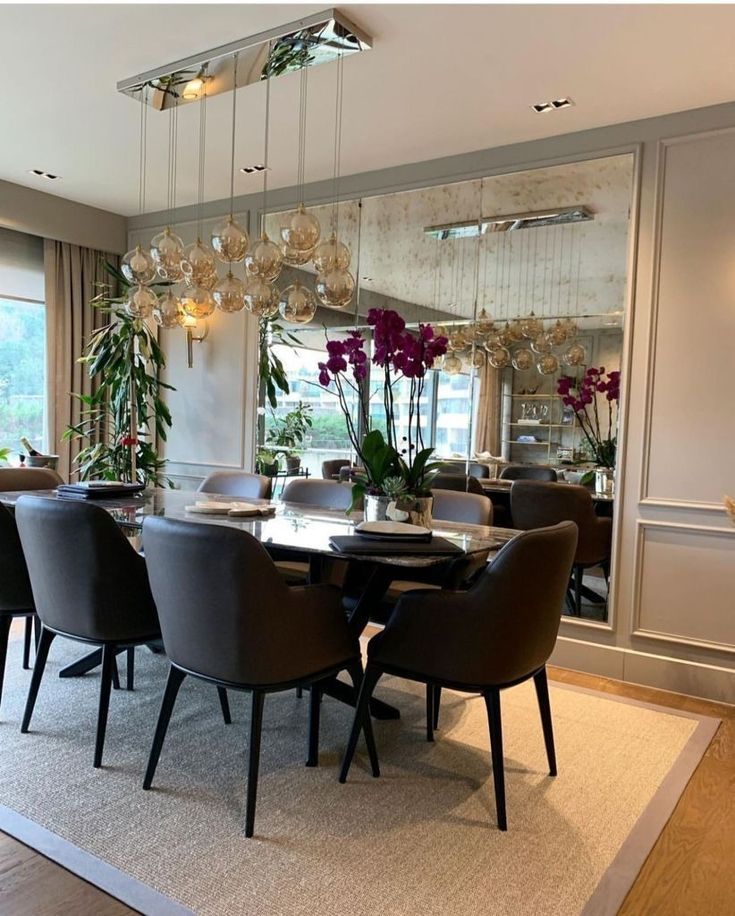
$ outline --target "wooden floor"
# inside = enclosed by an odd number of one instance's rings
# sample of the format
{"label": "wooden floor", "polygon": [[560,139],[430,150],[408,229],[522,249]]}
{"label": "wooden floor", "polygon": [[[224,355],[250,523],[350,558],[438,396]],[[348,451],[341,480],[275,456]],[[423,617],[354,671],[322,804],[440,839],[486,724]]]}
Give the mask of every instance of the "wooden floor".
{"label": "wooden floor", "polygon": [[[549,672],[552,679],[563,682],[687,711],[719,717],[723,722],[619,912],[625,916],[730,916],[735,913],[735,708],[719,704],[552,667]],[[0,915],[12,916],[121,916],[135,912],[12,838],[0,833]]]}

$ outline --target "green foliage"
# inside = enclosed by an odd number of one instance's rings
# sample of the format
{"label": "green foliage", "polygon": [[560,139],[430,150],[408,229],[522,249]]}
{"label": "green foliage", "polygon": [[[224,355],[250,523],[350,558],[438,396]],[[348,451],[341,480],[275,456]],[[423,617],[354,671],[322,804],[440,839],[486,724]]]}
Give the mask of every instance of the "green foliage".
{"label": "green foliage", "polygon": [[[93,332],[86,344],[80,362],[86,364],[89,376],[96,382],[93,395],[76,395],[82,406],[80,423],[65,430],[64,437],[85,443],[76,459],[80,479],[133,479],[132,454],[135,448],[136,480],[152,485],[161,484],[164,460],[160,459],[155,448],[156,436],[164,441],[172,418],[162,398],[163,389],[174,389],[160,380],[160,374],[165,365],[165,358],[153,332],[143,320],[131,317],[124,307],[125,296],[115,298],[111,284],[102,284],[98,295],[91,304],[109,316],[110,322]],[[119,283],[124,294],[129,287],[127,279],[107,261],[105,265],[113,280]],[[135,424],[130,410],[133,399],[137,416]]]}
{"label": "green foliage", "polygon": [[6,447],[0,449],[0,464],[6,464],[9,456],[11,452],[10,448]]}
{"label": "green foliage", "polygon": [[305,438],[312,428],[313,420],[311,414],[312,408],[310,404],[300,401],[296,407],[280,418],[272,412],[272,421],[270,425],[269,434],[267,445],[276,446],[290,450],[302,447]]}
{"label": "green foliage", "polygon": [[274,345],[281,344],[289,346],[293,345],[290,337],[280,324],[264,317],[260,320],[259,331],[259,373],[260,387],[263,401],[267,400],[272,409],[276,409],[278,405],[277,398],[277,390],[287,395],[290,391],[288,380],[282,363],[274,350]]}

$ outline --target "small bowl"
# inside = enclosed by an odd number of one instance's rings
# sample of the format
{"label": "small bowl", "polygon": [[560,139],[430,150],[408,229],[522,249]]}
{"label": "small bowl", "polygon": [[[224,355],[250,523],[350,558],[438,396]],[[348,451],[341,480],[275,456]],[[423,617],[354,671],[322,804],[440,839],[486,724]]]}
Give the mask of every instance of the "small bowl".
{"label": "small bowl", "polygon": [[34,468],[46,468],[56,470],[58,462],[58,455],[39,455],[33,456],[27,455],[25,461],[27,467]]}

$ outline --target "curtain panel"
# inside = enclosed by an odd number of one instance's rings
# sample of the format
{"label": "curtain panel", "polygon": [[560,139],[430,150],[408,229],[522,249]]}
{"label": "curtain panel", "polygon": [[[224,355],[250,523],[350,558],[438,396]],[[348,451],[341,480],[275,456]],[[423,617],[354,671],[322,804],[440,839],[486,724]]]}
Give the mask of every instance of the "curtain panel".
{"label": "curtain panel", "polygon": [[478,402],[474,452],[488,452],[494,456],[499,456],[501,451],[500,436],[500,371],[496,369],[487,362],[484,367],[479,373],[480,387]]}
{"label": "curtain panel", "polygon": [[59,455],[58,471],[65,480],[75,479],[74,460],[79,451],[79,442],[61,440],[66,427],[79,422],[82,405],[73,394],[92,394],[93,386],[85,365],[79,362],[90,333],[105,323],[107,316],[89,303],[99,291],[98,284],[112,282],[104,266],[104,260],[119,268],[120,256],[46,238],[44,245],[45,292],[47,317],[47,438],[50,453]]}

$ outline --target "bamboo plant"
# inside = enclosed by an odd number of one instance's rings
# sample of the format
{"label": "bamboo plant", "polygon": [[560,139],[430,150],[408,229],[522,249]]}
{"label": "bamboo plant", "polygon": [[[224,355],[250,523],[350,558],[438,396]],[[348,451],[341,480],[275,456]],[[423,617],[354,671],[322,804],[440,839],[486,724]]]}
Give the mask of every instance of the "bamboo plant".
{"label": "bamboo plant", "polygon": [[[75,394],[82,406],[80,422],[64,431],[64,439],[83,443],[75,462],[81,480],[102,479],[144,483],[148,485],[174,484],[163,476],[165,461],[159,457],[156,445],[158,440],[166,440],[167,429],[171,427],[171,415],[162,398],[163,389],[174,390],[159,377],[165,365],[165,356],[156,339],[155,334],[144,320],[132,317],[124,307],[130,282],[112,264],[104,262],[111,281],[98,285],[99,292],[90,304],[105,314],[110,320],[90,335],[79,361],[86,365],[89,377],[93,380],[93,394]],[[116,285],[122,294],[114,295]]]}

